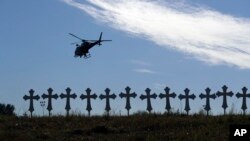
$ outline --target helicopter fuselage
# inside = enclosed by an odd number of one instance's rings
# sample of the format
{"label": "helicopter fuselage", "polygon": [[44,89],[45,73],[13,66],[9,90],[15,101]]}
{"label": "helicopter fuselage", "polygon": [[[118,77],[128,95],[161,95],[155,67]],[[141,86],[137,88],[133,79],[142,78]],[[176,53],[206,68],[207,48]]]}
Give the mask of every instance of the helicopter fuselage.
{"label": "helicopter fuselage", "polygon": [[84,42],[80,45],[76,45],[75,53],[75,57],[78,57],[79,55],[80,59],[83,55],[85,59],[86,58],[90,57],[89,50],[91,48],[100,43],[98,42],[100,41],[97,41],[92,43],[90,42]]}

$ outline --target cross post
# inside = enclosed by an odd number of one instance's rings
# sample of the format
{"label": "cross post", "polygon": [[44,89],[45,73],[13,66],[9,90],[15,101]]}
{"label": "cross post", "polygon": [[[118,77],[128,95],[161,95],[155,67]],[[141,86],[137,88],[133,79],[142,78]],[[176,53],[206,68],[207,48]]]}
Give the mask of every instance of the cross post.
{"label": "cross post", "polygon": [[37,95],[34,96],[34,92],[36,92],[32,89],[30,89],[29,92],[30,95],[28,97],[27,95],[23,96],[23,98],[26,102],[26,100],[30,100],[29,110],[31,115],[31,119],[32,118],[32,114],[34,110],[33,100],[37,100],[38,101],[40,97]]}
{"label": "cross post", "polygon": [[56,94],[52,94],[53,90],[54,89],[50,88],[46,91],[48,91],[48,94],[45,94],[45,92],[42,96],[43,99],[46,99],[47,97],[48,101],[47,109],[49,113],[49,118],[51,115],[51,110],[53,109],[52,106],[52,99],[57,99],[58,97],[58,95]]}
{"label": "cross post", "polygon": [[105,90],[105,95],[101,94],[99,97],[101,100],[106,99],[106,104],[105,109],[107,113],[107,116],[109,116],[109,111],[111,110],[110,103],[110,98],[113,99],[117,98],[115,97],[117,96],[113,93],[114,94],[110,94],[110,90],[111,89],[107,88]]}
{"label": "cross post", "polygon": [[243,93],[241,94],[242,93],[237,93],[236,96],[237,98],[241,98],[242,96],[242,104],[241,108],[243,111],[244,116],[246,113],[247,112],[245,112],[247,108],[246,98],[250,98],[250,94],[248,93],[247,92],[248,89],[245,87],[243,87],[242,90]]}
{"label": "cross post", "polygon": [[233,92],[232,91],[228,92],[227,91],[228,88],[225,84],[222,88],[223,91],[222,92],[218,91],[216,94],[218,97],[223,96],[223,102],[222,107],[224,110],[224,116],[226,113],[226,108],[228,107],[227,102],[227,96],[233,97],[231,96],[233,96]]}
{"label": "cross post", "polygon": [[193,94],[189,95],[190,90],[187,88],[184,90],[185,94],[185,95],[180,94],[179,97],[180,100],[185,99],[185,110],[187,113],[188,116],[189,114],[190,107],[189,104],[189,99],[193,99],[193,100],[197,97]]}
{"label": "cross post", "polygon": [[174,93],[170,93],[170,89],[171,88],[167,87],[163,90],[165,90],[165,94],[162,93],[161,92],[159,96],[162,100],[162,98],[166,98],[166,104],[165,108],[167,111],[169,115],[171,108],[170,102],[170,98],[175,98],[176,96],[177,95],[173,92]]}
{"label": "cross post", "polygon": [[206,94],[201,93],[199,96],[201,99],[206,98],[206,104],[204,108],[206,110],[207,114],[207,116],[208,116],[210,109],[211,111],[210,102],[210,98],[215,99],[216,97],[216,95],[214,94],[210,94],[211,90],[210,88],[206,88],[205,90]]}
{"label": "cross post", "polygon": [[130,93],[131,88],[127,86],[125,89],[126,92],[125,93],[121,93],[118,95],[122,98],[126,98],[126,104],[125,109],[127,109],[127,114],[129,117],[129,111],[131,108],[130,102],[130,98],[134,98],[138,95],[134,92],[132,93]]}
{"label": "cross post", "polygon": [[77,96],[75,93],[71,94],[70,95],[71,89],[69,88],[70,87],[66,88],[66,94],[61,93],[60,96],[61,99],[66,98],[66,107],[65,105],[66,113],[67,118],[69,116],[69,112],[71,108],[70,105],[70,98],[71,98],[75,99]]}
{"label": "cross post", "polygon": [[82,100],[87,99],[87,105],[86,110],[88,111],[88,115],[90,118],[90,113],[92,109],[91,104],[91,99],[96,99],[97,97],[97,95],[95,93],[91,95],[91,90],[92,89],[88,88],[84,91],[86,91],[86,95],[82,94],[80,97]]}
{"label": "cross post", "polygon": [[157,95],[155,93],[151,94],[150,93],[151,89],[147,88],[145,89],[146,95],[143,95],[143,93],[140,97],[141,100],[147,99],[147,110],[150,114],[152,110],[151,99],[152,98],[156,99]]}

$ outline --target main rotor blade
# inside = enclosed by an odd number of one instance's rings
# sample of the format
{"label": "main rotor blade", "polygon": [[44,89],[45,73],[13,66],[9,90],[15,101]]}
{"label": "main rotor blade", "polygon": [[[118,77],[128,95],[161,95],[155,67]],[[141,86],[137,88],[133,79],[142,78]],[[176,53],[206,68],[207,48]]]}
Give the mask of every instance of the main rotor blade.
{"label": "main rotor blade", "polygon": [[86,41],[93,42],[98,41],[100,40],[84,40]]}
{"label": "main rotor blade", "polygon": [[83,41],[85,41],[85,40],[71,33],[68,34],[70,35]]}
{"label": "main rotor blade", "polygon": [[103,41],[113,41],[111,40],[100,40]]}
{"label": "main rotor blade", "polygon": [[79,44],[81,41],[77,41],[79,42],[74,42],[70,44],[72,45]]}

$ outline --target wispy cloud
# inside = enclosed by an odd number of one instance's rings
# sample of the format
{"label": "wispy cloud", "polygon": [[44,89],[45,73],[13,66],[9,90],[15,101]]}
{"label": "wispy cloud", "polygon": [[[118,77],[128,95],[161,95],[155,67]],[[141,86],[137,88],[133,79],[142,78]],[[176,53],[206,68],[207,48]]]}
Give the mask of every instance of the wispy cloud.
{"label": "wispy cloud", "polygon": [[174,49],[188,54],[193,57],[208,63],[211,64],[225,64],[241,68],[250,69],[250,19],[236,17],[231,15],[227,15],[214,10],[199,6],[195,6],[188,4],[183,0],[178,2],[171,0],[104,0],[87,0],[83,3],[79,3],[72,0],[63,0],[68,4],[80,9],[87,13],[97,20],[103,22],[112,27],[137,36],[141,36],[158,44],[164,47]]}
{"label": "wispy cloud", "polygon": [[137,68],[141,68],[139,69],[133,69],[132,71],[140,73],[149,74],[156,74],[158,73],[150,68],[152,68],[152,64],[148,62],[141,60],[131,60],[130,62],[135,65],[136,65]]}
{"label": "wispy cloud", "polygon": [[153,74],[157,73],[156,72],[152,70],[144,68],[142,69],[134,69],[133,71],[140,73]]}

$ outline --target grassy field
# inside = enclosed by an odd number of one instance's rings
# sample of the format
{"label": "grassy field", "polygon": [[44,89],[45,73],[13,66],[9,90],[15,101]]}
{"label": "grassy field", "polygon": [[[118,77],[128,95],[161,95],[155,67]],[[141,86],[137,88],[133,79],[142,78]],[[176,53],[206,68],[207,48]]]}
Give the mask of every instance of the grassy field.
{"label": "grassy field", "polygon": [[190,141],[228,141],[229,133],[229,125],[237,123],[244,124],[242,123],[250,124],[250,116],[235,115],[221,116],[211,116],[207,117],[203,115],[194,115],[190,116],[180,115],[158,115],[154,114],[150,115],[146,114],[137,114],[129,117],[123,116],[114,116],[110,117],[102,116],[87,117],[81,116],[73,116],[67,117],[57,116],[49,118],[50,117],[33,117],[32,119],[27,117],[16,117],[0,116],[0,141],[41,141],[46,140],[57,141],[77,141],[81,140],[88,141],[108,141],[112,140],[117,141]]}

